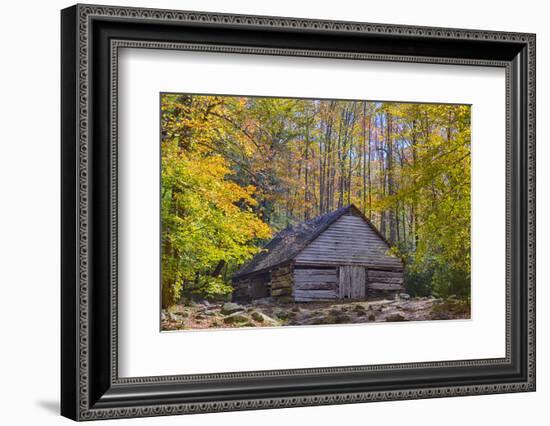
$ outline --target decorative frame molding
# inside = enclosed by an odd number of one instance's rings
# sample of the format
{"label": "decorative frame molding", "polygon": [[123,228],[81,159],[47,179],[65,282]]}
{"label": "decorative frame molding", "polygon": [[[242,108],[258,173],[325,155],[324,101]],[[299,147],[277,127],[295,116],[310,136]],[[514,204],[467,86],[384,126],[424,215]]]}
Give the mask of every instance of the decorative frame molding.
{"label": "decorative frame molding", "polygon": [[[454,396],[535,390],[535,38],[533,34],[284,18],[83,5],[62,10],[62,414],[76,420],[160,415]],[[307,56],[361,60],[374,60],[502,67],[506,69],[506,162],[506,229],[506,358],[440,362],[176,376],[119,378],[117,372],[117,91],[118,49],[123,47]],[[466,385],[453,384],[454,371],[461,371],[465,377],[481,368],[502,371],[498,381],[496,375],[477,379]],[[200,29],[214,27],[235,36],[236,44],[213,43]],[[300,34],[314,33],[330,40],[335,49],[316,46],[301,47]],[[405,378],[422,372],[433,379],[434,386],[412,386]],[[266,35],[269,47],[253,45],[247,41],[247,31]],[[246,382],[237,394],[223,393],[224,383],[236,379]],[[301,392],[291,384],[298,377],[303,381],[311,381],[311,388]],[[329,383],[336,378],[350,381],[335,392]],[[399,46],[417,46],[418,55],[403,54]],[[370,41],[364,51],[354,50],[354,42]],[[189,33],[176,37],[170,28],[188,29]],[[390,377],[390,382],[379,385],[381,372]],[[145,33],[159,40],[140,38]],[[442,54],[442,46],[451,53],[447,56]],[[131,29],[126,25],[134,23],[139,29]]]}

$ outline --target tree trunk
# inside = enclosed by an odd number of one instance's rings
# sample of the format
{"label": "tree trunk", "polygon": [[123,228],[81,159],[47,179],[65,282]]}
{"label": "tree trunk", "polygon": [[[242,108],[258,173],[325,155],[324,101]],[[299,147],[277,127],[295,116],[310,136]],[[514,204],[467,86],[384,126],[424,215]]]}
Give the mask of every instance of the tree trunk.
{"label": "tree trunk", "polygon": [[[393,119],[391,113],[388,112],[386,115],[387,123],[387,135],[386,139],[387,149],[387,165],[388,187],[388,194],[390,197],[395,194],[394,187],[393,153],[392,124]],[[390,207],[389,209],[389,240],[391,244],[395,243],[396,239],[396,222],[395,209]]]}
{"label": "tree trunk", "polygon": [[310,148],[309,131],[309,121],[306,128],[305,154],[305,158],[304,181],[304,206],[305,204],[304,213],[304,219],[305,221],[309,220],[310,216],[310,200],[309,175],[309,152]]}
{"label": "tree trunk", "polygon": [[225,260],[221,259],[223,260],[220,260],[211,274],[212,277],[219,277],[223,269],[226,264]]}
{"label": "tree trunk", "polygon": [[363,184],[361,196],[362,196],[362,210],[363,214],[366,214],[367,208],[367,183],[366,172],[367,168],[366,161],[367,163],[366,140],[366,103],[367,102],[363,101],[363,110],[362,133],[362,158],[363,162],[362,167],[362,182]]}

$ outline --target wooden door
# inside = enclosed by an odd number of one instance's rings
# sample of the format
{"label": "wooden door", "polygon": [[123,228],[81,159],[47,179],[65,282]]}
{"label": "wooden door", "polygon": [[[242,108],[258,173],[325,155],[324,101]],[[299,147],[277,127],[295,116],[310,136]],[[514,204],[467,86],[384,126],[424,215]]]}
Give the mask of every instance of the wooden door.
{"label": "wooden door", "polygon": [[356,299],[364,299],[366,294],[366,271],[365,267],[359,266],[341,266],[339,269],[339,297],[343,299],[345,298]]}
{"label": "wooden door", "polygon": [[268,292],[267,283],[262,279],[253,279],[250,285],[250,290],[252,299],[256,299],[268,297],[269,296]]}

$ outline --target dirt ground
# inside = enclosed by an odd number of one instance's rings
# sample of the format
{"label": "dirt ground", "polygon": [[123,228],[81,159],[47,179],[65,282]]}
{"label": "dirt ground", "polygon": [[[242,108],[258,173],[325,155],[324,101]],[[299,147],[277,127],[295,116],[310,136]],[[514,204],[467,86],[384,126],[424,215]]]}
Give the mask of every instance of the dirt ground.
{"label": "dirt ground", "polygon": [[271,298],[257,300],[249,304],[239,304],[230,302],[218,303],[203,301],[176,305],[168,310],[163,310],[161,314],[161,327],[162,331],[219,328],[269,327],[329,324],[351,324],[377,322],[421,321],[432,320],[470,319],[470,304],[466,301],[452,298],[448,299],[422,298],[398,298],[394,300],[354,301],[305,303],[277,303]]}

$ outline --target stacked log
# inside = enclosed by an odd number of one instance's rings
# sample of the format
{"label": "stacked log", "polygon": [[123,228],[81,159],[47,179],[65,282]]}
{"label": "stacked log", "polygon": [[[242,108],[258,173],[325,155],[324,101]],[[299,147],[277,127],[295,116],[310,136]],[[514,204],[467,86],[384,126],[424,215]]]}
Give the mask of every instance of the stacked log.
{"label": "stacked log", "polygon": [[372,298],[382,298],[380,297],[389,298],[394,297],[396,294],[404,291],[404,276],[402,271],[393,271],[373,270],[369,269],[367,273],[368,280],[367,289],[367,297]]}
{"label": "stacked log", "polygon": [[293,271],[292,265],[285,265],[287,266],[282,266],[271,271],[271,296],[276,297],[286,297],[292,295]]}

